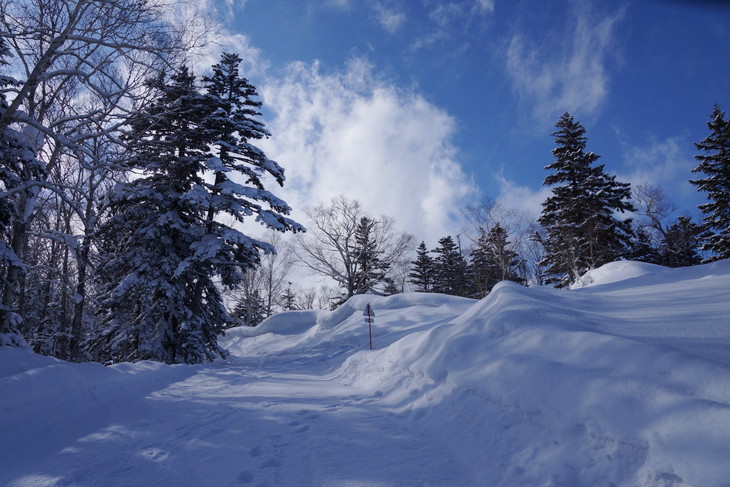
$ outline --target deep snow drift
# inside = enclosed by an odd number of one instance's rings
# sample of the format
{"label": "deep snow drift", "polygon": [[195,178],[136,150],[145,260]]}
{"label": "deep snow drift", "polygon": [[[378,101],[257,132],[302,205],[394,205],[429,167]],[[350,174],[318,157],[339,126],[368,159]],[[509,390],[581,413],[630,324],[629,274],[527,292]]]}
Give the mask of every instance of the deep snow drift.
{"label": "deep snow drift", "polygon": [[[255,485],[262,486],[614,486],[730,486],[730,260],[691,268],[671,269],[631,262],[616,262],[590,272],[573,290],[530,289],[503,282],[484,300],[477,301],[440,295],[408,294],[389,297],[357,296],[334,312],[306,311],[278,314],[254,329],[232,329],[223,342],[232,357],[206,366],[167,366],[148,362],[104,367],[97,364],[71,364],[16,349],[0,347],[0,485],[19,486]],[[374,351],[368,351],[368,330],[361,314],[369,301],[375,312]]]}

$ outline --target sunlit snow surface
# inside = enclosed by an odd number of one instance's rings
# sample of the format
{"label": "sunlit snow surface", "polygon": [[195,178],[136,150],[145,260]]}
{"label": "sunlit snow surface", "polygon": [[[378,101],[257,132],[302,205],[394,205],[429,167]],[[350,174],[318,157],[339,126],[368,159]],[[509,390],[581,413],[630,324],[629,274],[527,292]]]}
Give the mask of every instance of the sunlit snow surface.
{"label": "sunlit snow surface", "polygon": [[[223,342],[232,358],[203,366],[168,366],[148,362],[105,367],[95,364],[71,364],[6,347],[0,349],[0,485],[17,486],[565,486],[730,486],[730,260],[686,269],[672,269],[621,261],[590,272],[573,290],[534,289],[503,282],[485,300],[477,301],[440,295],[408,294],[389,297],[357,296],[335,312],[295,312],[276,315],[255,329],[232,329]],[[375,312],[374,351],[368,351],[368,328],[361,315],[368,301]]]}

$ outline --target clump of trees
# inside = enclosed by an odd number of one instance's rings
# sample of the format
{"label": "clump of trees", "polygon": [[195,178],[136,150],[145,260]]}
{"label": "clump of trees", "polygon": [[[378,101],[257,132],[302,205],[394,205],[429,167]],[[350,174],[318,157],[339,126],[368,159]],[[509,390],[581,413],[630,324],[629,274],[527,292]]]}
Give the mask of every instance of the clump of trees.
{"label": "clump of trees", "polygon": [[337,306],[354,295],[369,292],[388,294],[403,291],[403,280],[398,278],[403,273],[404,256],[411,246],[412,236],[396,230],[394,220],[387,216],[373,217],[366,213],[358,201],[339,196],[331,201],[329,205],[322,205],[304,210],[308,217],[307,232],[299,235],[294,252],[301,262],[314,273],[334,280],[342,291],[341,295],[332,299],[332,305]]}
{"label": "clump of trees", "polygon": [[696,157],[700,164],[692,171],[706,177],[689,181],[706,193],[709,201],[699,207],[705,216],[700,223],[685,214],[669,219],[676,210],[660,188],[644,183],[632,188],[606,172],[605,166],[595,163],[601,157],[587,150],[586,129],[568,113],[560,117],[553,135],[558,145],[553,151],[554,161],[546,166],[550,173],[543,182],[551,188],[551,194],[544,202],[537,226],[490,203],[468,208],[465,215],[476,231],[476,237],[469,238],[470,248],[462,248],[461,241],[450,236],[440,239],[438,247],[429,251],[424,241],[419,246],[409,274],[409,281],[415,291],[444,293],[479,298],[488,294],[497,282],[505,280],[526,284],[565,287],[574,283],[588,270],[618,259],[632,259],[672,267],[689,266],[730,257],[730,124],[723,111],[715,107],[708,125],[711,134],[696,146],[700,152]]}
{"label": "clump of trees", "polygon": [[[185,56],[200,38],[186,29],[177,29],[163,3],[145,0],[76,0],[65,2],[11,0],[0,5],[0,61],[17,76],[0,76],[0,234],[2,302],[0,309],[0,339],[4,345],[23,345],[26,338],[37,351],[73,360],[93,359],[106,363],[142,359],[192,363],[210,361],[224,353],[217,344],[218,334],[235,322],[221,293],[241,287],[246,272],[259,266],[263,255],[274,254],[274,246],[242,233],[237,225],[251,218],[278,232],[298,232],[304,228],[288,217],[290,207],[264,187],[264,175],[282,186],[285,171],[254,144],[269,134],[261,122],[256,89],[240,72],[240,57],[226,53],[201,80],[185,66]],[[223,224],[223,215],[234,224]]]}

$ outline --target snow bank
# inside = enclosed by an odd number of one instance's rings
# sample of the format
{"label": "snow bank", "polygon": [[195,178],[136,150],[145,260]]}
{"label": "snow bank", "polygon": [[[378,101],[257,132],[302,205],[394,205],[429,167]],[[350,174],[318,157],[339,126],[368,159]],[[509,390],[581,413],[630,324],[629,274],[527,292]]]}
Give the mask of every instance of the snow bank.
{"label": "snow bank", "polygon": [[[489,296],[449,322],[422,333],[407,336],[382,351],[354,354],[339,370],[340,378],[355,387],[378,389],[395,407],[450,411],[459,430],[481,430],[484,435],[502,435],[502,460],[509,470],[486,485],[724,485],[730,474],[730,369],[717,360],[730,354],[730,274],[727,262],[682,271],[624,262],[611,264],[592,273],[593,287],[571,292],[521,287],[512,283],[500,283]],[[484,437],[467,435],[465,449],[480,449]],[[494,418],[494,404],[503,417]]]}
{"label": "snow bank", "polygon": [[571,289],[575,289],[612,283],[626,280],[650,274],[654,274],[661,273],[665,268],[661,266],[642,262],[630,261],[617,261],[605,265],[599,268],[590,270],[582,276],[576,283],[571,286]]}
{"label": "snow bank", "polygon": [[0,396],[0,410],[3,414],[2,439],[0,446],[0,458],[7,460],[35,455],[44,449],[52,449],[57,446],[56,441],[63,437],[71,430],[92,428],[107,418],[112,409],[120,407],[132,398],[142,398],[149,392],[172,382],[184,379],[195,372],[195,367],[185,366],[170,366],[154,362],[125,363],[107,367],[97,363],[74,364],[53,358],[36,355],[31,350],[14,347],[0,347],[0,389],[4,392]]}
{"label": "snow bank", "polygon": [[339,355],[369,348],[368,328],[364,321],[363,311],[368,303],[375,314],[373,337],[375,348],[383,348],[406,335],[421,329],[425,329],[450,318],[473,305],[475,300],[439,294],[405,293],[391,296],[359,295],[351,298],[334,311],[297,311],[281,313],[269,318],[254,328],[242,327],[229,330],[221,343],[233,356],[261,356],[275,354],[318,353],[327,355],[328,350]]}
{"label": "snow bank", "polygon": [[[96,364],[72,364],[14,348],[0,347],[0,409],[4,414],[0,429],[0,485],[203,485],[292,485],[637,486],[641,487],[726,486],[730,473],[730,260],[691,268],[669,269],[632,262],[616,262],[590,272],[583,285],[571,290],[528,288],[504,281],[481,301],[431,294],[407,294],[388,297],[356,296],[335,311],[300,311],[275,315],[257,327],[230,329],[221,344],[232,353],[231,359],[202,366],[169,366],[147,362],[106,367]],[[362,311],[369,302],[375,313],[372,352]]]}

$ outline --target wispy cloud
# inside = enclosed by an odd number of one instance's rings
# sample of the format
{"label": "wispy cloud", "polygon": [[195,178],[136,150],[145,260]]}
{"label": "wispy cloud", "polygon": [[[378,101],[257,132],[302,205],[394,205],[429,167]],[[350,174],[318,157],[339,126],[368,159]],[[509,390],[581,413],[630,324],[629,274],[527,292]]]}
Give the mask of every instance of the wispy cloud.
{"label": "wispy cloud", "polygon": [[358,200],[373,214],[386,214],[396,219],[401,229],[433,241],[459,227],[456,219],[464,199],[474,195],[476,187],[463,171],[451,142],[455,129],[455,122],[451,116],[416,93],[404,91],[376,78],[370,65],[361,59],[353,59],[344,71],[325,75],[318,64],[293,63],[284,77],[266,83],[261,91],[265,106],[275,114],[268,127],[274,136],[261,144],[269,156],[278,160],[286,168],[287,180],[283,195],[295,209],[326,202],[341,193]]}
{"label": "wispy cloud", "polygon": [[562,112],[578,113],[582,116],[595,114],[604,105],[609,93],[609,77],[607,65],[616,49],[616,28],[626,14],[623,8],[603,17],[593,14],[587,2],[574,2],[567,28],[562,34],[550,36],[556,41],[540,44],[527,33],[518,34],[512,37],[506,52],[506,66],[515,91],[524,105],[531,107],[531,115],[541,122],[553,122]]}
{"label": "wispy cloud", "polygon": [[437,2],[433,3],[429,15],[430,19],[442,27],[447,27],[455,23],[462,23],[469,18],[489,14],[494,11],[494,0],[455,0],[448,2]]}
{"label": "wispy cloud", "polygon": [[495,177],[499,183],[500,189],[500,194],[495,200],[504,208],[524,214],[536,220],[539,216],[542,210],[542,203],[551,195],[551,188],[544,186],[540,186],[537,190],[517,183],[504,177],[504,176],[498,173]]}
{"label": "wispy cloud", "polygon": [[210,71],[212,65],[220,61],[221,54],[225,52],[238,54],[242,58],[241,71],[249,78],[259,78],[264,76],[269,67],[269,63],[262,55],[260,50],[252,45],[248,37],[239,33],[234,33],[219,25],[216,30],[214,38],[205,48],[192,57],[194,71],[198,74],[202,74]]}
{"label": "wispy cloud", "polygon": [[389,8],[380,2],[374,2],[372,6],[377,20],[383,28],[391,34],[395,33],[406,20],[406,15],[402,12],[400,12],[393,8]]}
{"label": "wispy cloud", "polygon": [[495,5],[495,0],[476,0],[475,4],[478,9],[485,13],[490,13],[494,11]]}
{"label": "wispy cloud", "polygon": [[662,188],[672,201],[685,205],[685,200],[692,200],[697,198],[697,190],[687,181],[694,176],[690,171],[697,165],[692,155],[693,145],[681,137],[671,137],[663,140],[650,139],[640,146],[624,147],[624,167],[617,178],[635,185],[642,183],[647,183]]}
{"label": "wispy cloud", "polygon": [[459,34],[463,33],[464,29],[477,26],[478,30],[484,29],[487,24],[483,21],[494,11],[494,0],[456,0],[447,2],[423,0],[428,13],[429,24],[427,23],[428,29],[422,32],[410,43],[409,51],[413,53],[423,49],[428,49],[435,45],[442,44],[448,46],[449,51],[462,53],[475,44],[476,37],[462,38]]}

